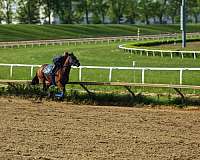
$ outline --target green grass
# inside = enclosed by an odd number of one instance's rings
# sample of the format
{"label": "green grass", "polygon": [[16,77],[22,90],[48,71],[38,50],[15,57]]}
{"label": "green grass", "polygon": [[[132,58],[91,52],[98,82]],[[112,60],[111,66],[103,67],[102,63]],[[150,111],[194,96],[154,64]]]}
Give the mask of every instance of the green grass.
{"label": "green grass", "polygon": [[[120,43],[113,43],[109,45],[107,44],[87,44],[75,46],[74,45],[66,46],[44,46],[31,48],[16,48],[0,49],[1,56],[0,59],[0,63],[23,64],[40,64],[51,63],[52,57],[57,54],[62,54],[63,50],[73,51],[80,61],[82,66],[111,66],[132,67],[132,61],[136,61],[136,67],[178,67],[176,68],[185,67],[199,67],[200,59],[193,60],[192,58],[187,58],[181,59],[180,57],[176,57],[172,59],[169,57],[164,57],[162,58],[158,56],[155,57],[151,56],[148,57],[125,53],[117,48]],[[179,72],[175,71],[145,71],[145,83],[164,83],[179,84]],[[141,71],[123,70],[113,70],[112,77],[113,75],[112,81],[127,82],[141,82]],[[82,80],[85,81],[108,81],[109,70],[83,69],[82,72],[83,75]],[[198,72],[193,72],[185,71],[183,75],[183,79],[185,84],[191,84],[200,85],[199,79],[200,73]],[[13,79],[31,79],[30,74],[30,68],[14,67],[13,72]],[[0,79],[10,79],[9,74],[9,68],[4,67],[0,67]],[[78,81],[78,69],[72,69],[70,77],[70,81]]]}
{"label": "green grass", "polygon": [[[22,24],[24,25],[17,24],[19,25],[0,25],[0,41],[26,40],[47,39],[54,39],[73,38],[92,37],[111,36],[132,35],[137,35],[137,29],[140,28],[140,33],[141,35],[146,34],[152,34],[171,33],[180,32],[180,26],[178,25],[139,25],[141,26],[135,25],[117,25],[111,24],[101,25],[103,24],[95,25],[27,25]],[[198,24],[190,24],[187,28],[188,33],[189,32],[198,32],[200,27],[200,25]]]}
{"label": "green grass", "polygon": [[[59,54],[62,54],[64,50],[73,51],[80,61],[82,66],[112,66],[131,67],[133,61],[136,61],[136,67],[178,67],[176,68],[185,67],[199,67],[200,59],[193,60],[192,58],[188,57],[181,59],[181,57],[175,57],[172,59],[168,56],[162,58],[158,56],[149,56],[149,57],[126,53],[116,47],[121,43],[119,42],[109,44],[106,43],[102,44],[100,43],[96,44],[68,45],[42,46],[23,48],[24,47],[16,48],[5,48],[7,49],[0,48],[0,63],[21,64],[40,64],[51,63],[52,57]],[[131,35],[137,35],[137,29],[139,26],[141,34],[154,34],[179,32],[179,25],[149,25],[145,26],[129,25],[0,25],[0,41],[21,40],[48,39],[69,38],[92,37],[110,36]],[[169,72],[161,71],[145,71],[145,83],[164,83],[179,84],[179,72],[173,71]],[[112,70],[112,81],[125,82],[141,82],[141,71]],[[9,68],[4,67],[0,67],[0,79],[27,79],[31,79],[30,74],[30,68],[14,67],[13,72],[13,77],[10,78],[9,72]],[[82,81],[108,81],[109,70],[82,69]],[[183,83],[186,84],[200,85],[199,76],[200,78],[200,72],[195,72],[183,71]],[[161,89],[135,88],[134,90],[139,93],[142,92],[154,92],[159,93],[164,91]],[[78,81],[78,69],[72,69],[70,76],[70,81]],[[195,32],[199,31],[199,25],[188,25],[188,32]],[[113,89],[113,87],[102,87],[90,86],[89,89],[93,90],[100,89],[107,91]],[[122,87],[114,87],[115,90],[122,90]],[[174,91],[167,89],[165,91],[174,93]],[[72,85],[71,88],[78,88]],[[199,93],[198,91],[194,93]],[[189,92],[193,93],[194,91]]]}
{"label": "green grass", "polygon": [[136,61],[136,67],[199,67],[200,59],[194,60],[190,58],[181,59],[180,57],[175,57],[173,60],[169,57],[164,57],[162,58],[158,56],[154,57],[150,56],[148,57],[131,54],[124,52],[118,48],[119,43],[113,43],[109,45],[107,43],[103,44],[87,44],[75,46],[76,45],[72,45],[66,46],[68,45],[45,46],[30,48],[32,47],[26,48],[0,48],[0,63],[23,64],[40,64],[51,63],[53,56],[57,55],[62,54],[65,49],[70,52],[74,52],[74,54],[78,57],[80,61],[82,66],[117,66],[132,67],[132,61]]}

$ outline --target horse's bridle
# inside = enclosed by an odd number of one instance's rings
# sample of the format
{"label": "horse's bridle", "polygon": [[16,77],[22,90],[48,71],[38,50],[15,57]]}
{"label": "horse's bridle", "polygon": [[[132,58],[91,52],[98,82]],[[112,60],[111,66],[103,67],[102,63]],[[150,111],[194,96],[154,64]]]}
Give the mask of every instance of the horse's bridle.
{"label": "horse's bridle", "polygon": [[[66,65],[63,65],[63,68],[71,66],[70,63]],[[64,62],[69,61],[70,56],[68,56],[66,60],[64,60],[66,61]]]}

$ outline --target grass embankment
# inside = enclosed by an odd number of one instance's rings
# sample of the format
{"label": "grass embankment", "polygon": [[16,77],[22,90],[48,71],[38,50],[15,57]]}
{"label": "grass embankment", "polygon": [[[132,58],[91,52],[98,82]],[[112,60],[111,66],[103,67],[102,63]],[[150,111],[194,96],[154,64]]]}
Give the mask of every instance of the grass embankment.
{"label": "grass embankment", "polygon": [[[100,25],[26,25],[22,25],[18,24],[20,25],[0,25],[0,41],[5,41],[26,40],[51,39],[75,38],[90,37],[114,36],[131,35],[137,35],[137,31],[139,27],[140,29],[140,33],[141,35],[146,34],[152,34],[171,33],[175,33],[180,32],[180,26],[178,25],[116,25],[112,24]],[[200,27],[200,25],[192,24],[187,26],[187,31],[190,32],[198,32]]]}

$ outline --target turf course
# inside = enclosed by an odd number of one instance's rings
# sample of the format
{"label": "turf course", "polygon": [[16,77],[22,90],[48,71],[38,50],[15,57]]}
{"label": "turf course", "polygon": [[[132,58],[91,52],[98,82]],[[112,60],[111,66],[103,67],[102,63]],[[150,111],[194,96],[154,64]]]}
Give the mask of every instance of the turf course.
{"label": "turf course", "polygon": [[[132,35],[137,35],[137,31],[139,27],[140,29],[140,33],[141,35],[146,34],[152,34],[171,33],[175,33],[180,32],[180,26],[178,25],[114,25],[110,24],[102,25],[68,25],[27,25],[22,24],[24,25],[17,24],[19,25],[0,25],[0,41],[4,41],[25,40],[48,39],[55,39],[72,38],[93,37],[111,36]],[[187,26],[187,31],[190,32],[198,32],[200,27],[200,25],[192,24],[191,24]]]}

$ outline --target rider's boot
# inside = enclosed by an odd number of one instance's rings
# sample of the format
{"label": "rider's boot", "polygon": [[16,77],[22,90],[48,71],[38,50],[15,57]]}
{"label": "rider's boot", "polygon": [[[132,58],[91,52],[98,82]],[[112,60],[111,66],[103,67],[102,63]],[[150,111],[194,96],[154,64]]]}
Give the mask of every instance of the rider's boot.
{"label": "rider's boot", "polygon": [[56,74],[51,74],[51,85],[52,85],[56,86],[55,75]]}
{"label": "rider's boot", "polygon": [[58,67],[54,66],[51,73],[51,85],[52,85],[56,86],[56,82],[55,77],[56,71],[57,69],[56,68]]}

